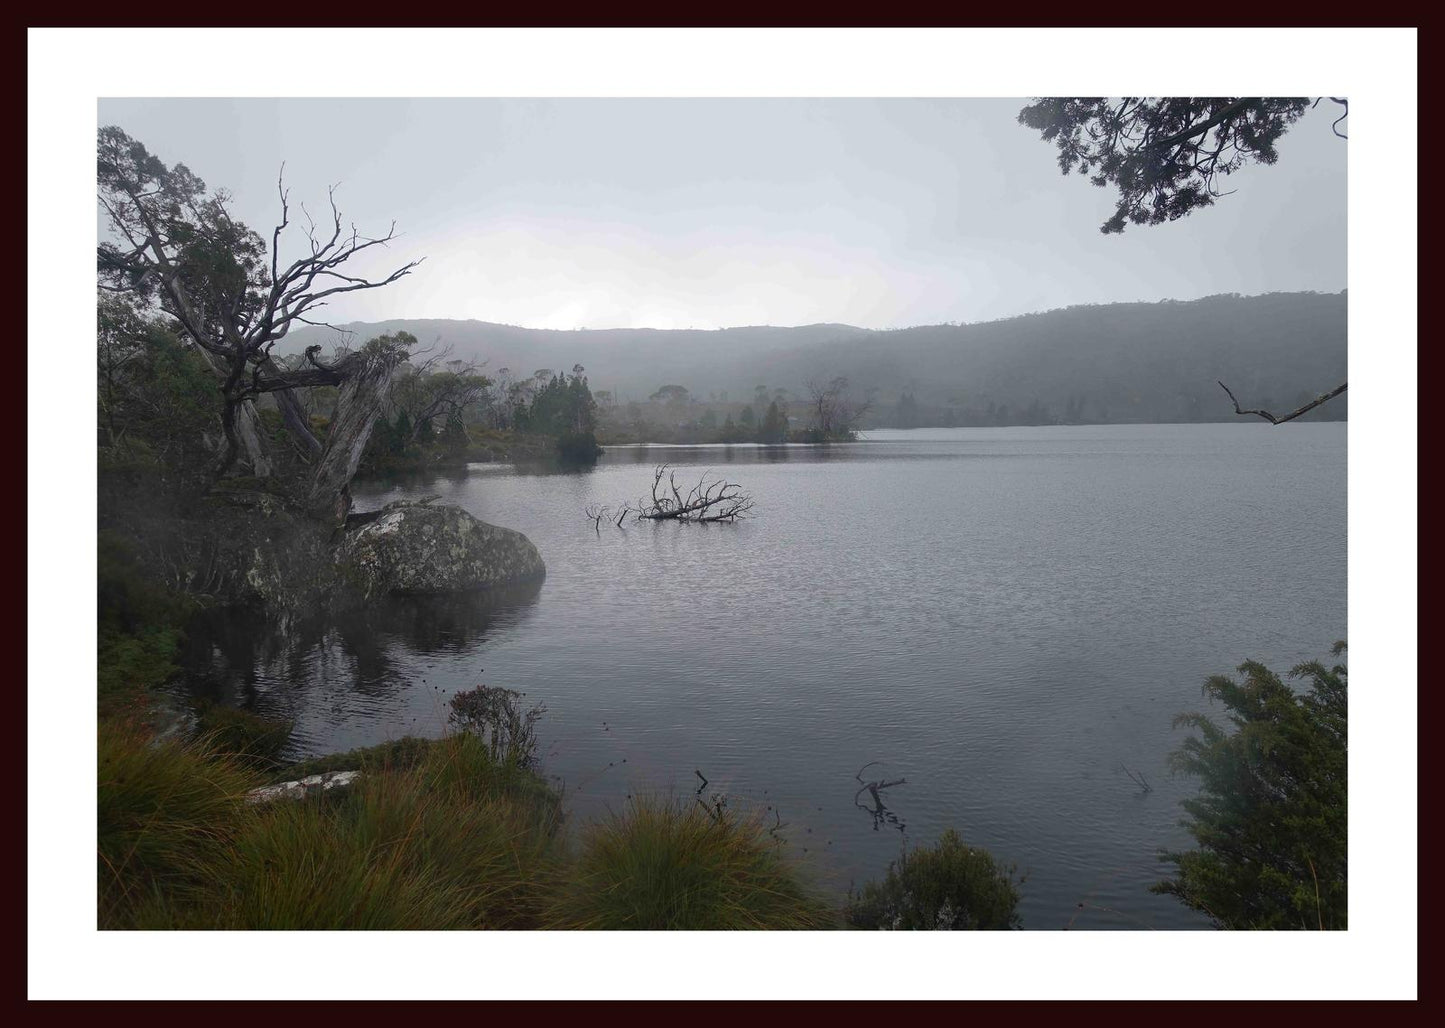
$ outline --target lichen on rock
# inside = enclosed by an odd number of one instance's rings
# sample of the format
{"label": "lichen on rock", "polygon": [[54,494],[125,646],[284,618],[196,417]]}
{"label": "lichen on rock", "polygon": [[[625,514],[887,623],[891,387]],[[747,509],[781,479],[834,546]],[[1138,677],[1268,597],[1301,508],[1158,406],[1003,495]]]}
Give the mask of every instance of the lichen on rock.
{"label": "lichen on rock", "polygon": [[386,594],[443,595],[492,590],[539,581],[546,569],[534,544],[522,533],[483,522],[460,508],[399,500],[376,512],[351,517],[346,528],[331,527],[288,499],[253,490],[232,490],[206,498],[186,516],[152,519],[134,533],[150,573],[178,593],[225,607],[246,606],[283,625],[324,612],[340,612]]}
{"label": "lichen on rock", "polygon": [[545,576],[545,566],[535,545],[522,533],[484,522],[456,507],[397,501],[347,532],[337,553],[337,564],[345,581],[368,597],[389,593],[404,595],[444,594],[507,586]]}

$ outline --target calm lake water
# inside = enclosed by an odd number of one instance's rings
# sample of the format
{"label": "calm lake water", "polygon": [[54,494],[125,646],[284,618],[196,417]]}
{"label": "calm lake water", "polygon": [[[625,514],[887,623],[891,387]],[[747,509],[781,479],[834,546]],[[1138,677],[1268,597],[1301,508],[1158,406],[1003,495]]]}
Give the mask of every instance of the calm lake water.
{"label": "calm lake water", "polygon": [[[1201,928],[1206,922],[1146,888],[1164,873],[1157,850],[1188,847],[1177,804],[1196,784],[1169,776],[1165,757],[1184,737],[1170,726],[1176,712],[1209,708],[1199,692],[1204,679],[1255,658],[1282,672],[1346,637],[1346,424],[1235,424],[872,431],[863,442],[825,447],[614,447],[591,472],[541,475],[492,464],[401,483],[355,483],[358,511],[428,494],[530,536],[548,564],[545,583],[513,595],[434,602],[392,600],[340,623],[259,639],[237,625],[191,654],[191,690],[296,722],[292,754],[314,755],[442,729],[448,695],[481,682],[517,689],[544,705],[545,771],[563,780],[575,822],[618,807],[639,790],[692,798],[706,776],[704,795],[763,810],[792,849],[840,891],[882,874],[903,843],[931,843],[948,826],[1027,873],[1021,910],[1027,929]],[[655,463],[676,464],[680,480],[714,469],[754,494],[756,518],[733,525],[603,525],[599,536],[583,509],[645,494]],[[876,812],[854,776],[907,780],[882,792],[885,810]],[[1127,765],[1154,786],[1144,793],[1122,769]]]}

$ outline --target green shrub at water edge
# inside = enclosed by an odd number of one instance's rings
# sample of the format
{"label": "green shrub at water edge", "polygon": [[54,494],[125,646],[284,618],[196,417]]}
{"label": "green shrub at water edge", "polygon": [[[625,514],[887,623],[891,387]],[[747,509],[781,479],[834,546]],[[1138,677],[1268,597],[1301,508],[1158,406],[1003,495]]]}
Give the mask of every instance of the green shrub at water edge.
{"label": "green shrub at water edge", "polygon": [[655,799],[633,799],[626,811],[584,828],[580,852],[568,867],[567,879],[552,904],[547,927],[578,929],[716,930],[723,929],[815,929],[836,927],[837,913],[808,887],[759,820]]}
{"label": "green shrub at water edge", "polygon": [[[1154,888],[1207,915],[1219,929],[1347,929],[1348,729],[1347,668],[1344,662],[1328,667],[1316,660],[1295,666],[1289,676],[1308,680],[1311,688],[1299,694],[1261,663],[1249,661],[1239,667],[1243,681],[1215,675],[1204,684],[1204,695],[1225,705],[1231,732],[1201,713],[1180,714],[1174,725],[1198,731],[1170,758],[1173,770],[1200,778],[1199,795],[1182,803],[1188,816],[1182,823],[1195,838],[1197,849],[1162,856],[1177,866],[1177,875]],[[1347,647],[1340,641],[1331,651],[1338,657]]]}
{"label": "green shrub at water edge", "polygon": [[985,849],[965,845],[956,830],[946,830],[935,846],[907,851],[891,865],[883,882],[869,883],[856,896],[850,894],[846,915],[847,923],[854,928],[893,930],[1002,930],[1022,927],[1016,908],[1020,899],[1011,867],[999,865]]}

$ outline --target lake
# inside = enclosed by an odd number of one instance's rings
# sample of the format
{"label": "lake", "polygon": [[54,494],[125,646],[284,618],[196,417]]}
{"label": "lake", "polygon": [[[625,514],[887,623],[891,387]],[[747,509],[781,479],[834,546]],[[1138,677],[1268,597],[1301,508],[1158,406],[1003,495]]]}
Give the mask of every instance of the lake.
{"label": "lake", "polygon": [[[427,494],[530,536],[548,565],[545,583],[513,594],[435,601],[391,599],[363,613],[275,639],[235,625],[191,648],[189,689],[297,723],[290,750],[298,758],[442,730],[448,695],[479,683],[516,689],[548,709],[541,725],[546,773],[560,780],[575,823],[621,807],[637,791],[669,793],[689,803],[706,778],[701,798],[761,810],[795,854],[840,892],[882,874],[903,845],[931,843],[949,826],[1027,874],[1020,909],[1026,929],[1192,929],[1208,922],[1147,888],[1165,872],[1157,850],[1189,847],[1178,803],[1197,783],[1169,776],[1166,757],[1185,735],[1170,728],[1175,713],[1209,708],[1200,691],[1205,678],[1254,658],[1281,672],[1346,637],[1346,424],[1254,423],[871,431],[858,443],[824,446],[613,447],[592,471],[545,475],[494,464],[401,482],[355,482],[357,511]],[[730,525],[632,524],[595,530],[583,509],[644,495],[659,462],[676,464],[682,482],[709,469],[743,486],[757,501],[753,519]],[[893,782],[878,810],[856,776]],[[1153,790],[1142,790],[1123,768],[1142,774]]]}

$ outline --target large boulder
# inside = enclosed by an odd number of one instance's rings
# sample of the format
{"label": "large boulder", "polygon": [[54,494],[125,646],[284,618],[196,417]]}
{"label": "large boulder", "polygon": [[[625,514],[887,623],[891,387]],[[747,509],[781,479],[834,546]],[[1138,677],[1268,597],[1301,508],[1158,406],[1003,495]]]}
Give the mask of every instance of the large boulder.
{"label": "large boulder", "polygon": [[445,594],[508,586],[544,577],[546,568],[535,545],[520,532],[487,523],[456,507],[399,501],[363,518],[346,532],[337,552],[337,567],[347,587],[369,597],[388,593],[406,595]]}

